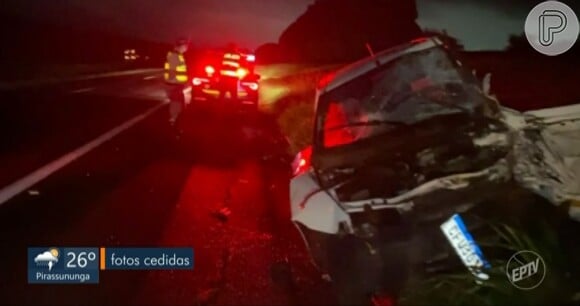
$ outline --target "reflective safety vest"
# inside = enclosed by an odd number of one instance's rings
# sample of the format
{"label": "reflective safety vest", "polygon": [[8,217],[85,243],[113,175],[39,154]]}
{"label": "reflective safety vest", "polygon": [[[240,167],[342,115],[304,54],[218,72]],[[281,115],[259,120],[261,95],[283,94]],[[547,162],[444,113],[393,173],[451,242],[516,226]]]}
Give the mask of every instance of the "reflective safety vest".
{"label": "reflective safety vest", "polygon": [[167,55],[167,58],[165,64],[165,69],[164,78],[167,83],[176,84],[183,84],[187,83],[188,79],[187,66],[183,54],[174,51],[170,51]]}
{"label": "reflective safety vest", "polygon": [[223,57],[221,65],[220,74],[223,76],[234,77],[238,77],[239,75],[240,63],[240,58],[241,58],[239,54],[231,53],[226,53]]}

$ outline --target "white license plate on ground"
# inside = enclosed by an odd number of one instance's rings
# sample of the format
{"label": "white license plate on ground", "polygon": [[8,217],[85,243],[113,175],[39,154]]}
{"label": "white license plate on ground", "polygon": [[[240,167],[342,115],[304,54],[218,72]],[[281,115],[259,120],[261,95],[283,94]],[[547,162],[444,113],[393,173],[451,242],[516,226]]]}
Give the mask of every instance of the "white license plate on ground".
{"label": "white license plate on ground", "polygon": [[447,221],[441,224],[440,228],[447,239],[454,249],[456,253],[460,258],[465,266],[477,277],[481,279],[488,279],[488,276],[482,272],[482,268],[489,268],[490,266],[488,262],[485,258],[480,248],[467,229],[467,228],[460,215],[455,214]]}

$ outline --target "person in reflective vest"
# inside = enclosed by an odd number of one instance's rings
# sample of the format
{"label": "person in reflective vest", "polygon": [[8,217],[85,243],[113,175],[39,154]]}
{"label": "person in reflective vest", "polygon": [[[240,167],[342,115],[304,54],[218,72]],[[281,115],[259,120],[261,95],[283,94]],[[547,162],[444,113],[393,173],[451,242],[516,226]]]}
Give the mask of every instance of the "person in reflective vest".
{"label": "person in reflective vest", "polygon": [[237,52],[237,48],[233,45],[229,45],[224,54],[221,62],[219,88],[220,94],[219,98],[222,99],[224,98],[226,93],[229,92],[232,99],[237,99],[238,95],[238,85],[239,81],[243,76],[240,74],[244,72],[244,68],[240,66],[241,60],[241,55]]}
{"label": "person in reflective vest", "polygon": [[168,52],[167,55],[165,65],[164,78],[167,90],[167,96],[170,102],[169,113],[170,111],[170,118],[169,120],[171,125],[175,125],[175,124],[185,105],[185,96],[184,92],[187,88],[189,79],[187,65],[184,54],[188,51],[188,41],[184,39],[179,39],[176,43],[174,49]]}

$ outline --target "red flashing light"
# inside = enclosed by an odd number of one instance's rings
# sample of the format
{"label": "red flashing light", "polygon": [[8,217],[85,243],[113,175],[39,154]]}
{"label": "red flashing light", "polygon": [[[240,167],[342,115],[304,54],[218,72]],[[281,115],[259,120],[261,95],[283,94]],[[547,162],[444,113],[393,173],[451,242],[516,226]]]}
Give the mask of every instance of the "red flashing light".
{"label": "red flashing light", "polygon": [[248,62],[255,62],[255,55],[248,55],[246,59]]}

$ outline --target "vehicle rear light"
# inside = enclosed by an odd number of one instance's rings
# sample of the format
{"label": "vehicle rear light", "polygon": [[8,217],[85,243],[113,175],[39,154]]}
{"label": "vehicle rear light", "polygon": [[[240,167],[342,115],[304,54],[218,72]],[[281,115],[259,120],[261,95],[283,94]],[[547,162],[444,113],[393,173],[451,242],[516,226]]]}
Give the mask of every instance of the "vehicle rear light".
{"label": "vehicle rear light", "polygon": [[212,75],[216,72],[215,71],[214,67],[211,66],[209,65],[205,67],[205,71],[208,75]]}
{"label": "vehicle rear light", "polygon": [[207,82],[207,80],[206,79],[198,78],[193,78],[192,83],[194,86],[198,86],[205,82]]}
{"label": "vehicle rear light", "polygon": [[248,55],[247,57],[247,61],[250,62],[254,62],[255,60],[255,55]]}
{"label": "vehicle rear light", "polygon": [[308,171],[310,168],[311,147],[309,147],[299,152],[301,153],[298,153],[292,165],[293,171],[293,176],[297,176],[302,174]]}
{"label": "vehicle rear light", "polygon": [[257,91],[259,87],[258,83],[252,82],[246,82],[241,84],[244,84],[242,85],[249,88],[250,90]]}

